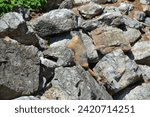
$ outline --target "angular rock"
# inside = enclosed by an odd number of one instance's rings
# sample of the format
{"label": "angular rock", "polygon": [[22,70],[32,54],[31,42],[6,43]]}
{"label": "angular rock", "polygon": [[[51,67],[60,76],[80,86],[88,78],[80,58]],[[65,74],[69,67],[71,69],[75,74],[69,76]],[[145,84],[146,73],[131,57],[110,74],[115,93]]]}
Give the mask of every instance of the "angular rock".
{"label": "angular rock", "polygon": [[118,49],[104,56],[97,64],[94,68],[94,72],[98,74],[98,76],[102,78],[105,82],[104,83],[106,86],[108,91],[112,94],[116,93],[121,90],[125,88],[129,85],[134,83],[140,80],[141,80],[139,76],[138,69],[139,69],[137,64],[132,60],[128,58],[129,57],[125,55],[121,49]]}
{"label": "angular rock", "polygon": [[107,13],[114,14],[120,16],[121,14],[121,12],[120,12],[118,7],[112,6],[106,6],[104,10],[104,14]]}
{"label": "angular rock", "polygon": [[11,99],[15,98],[19,96],[25,95],[29,95],[34,93],[38,90],[39,86],[39,81],[40,65],[39,67],[40,61],[38,55],[38,49],[33,46],[29,46],[19,45],[16,41],[14,44],[14,42],[10,40],[5,38],[6,39],[0,39],[0,99]]}
{"label": "angular rock", "polygon": [[113,51],[115,49],[120,48],[124,51],[126,51],[130,50],[131,46],[130,48],[130,43],[128,41],[125,37],[123,33],[123,31],[119,30],[120,29],[110,27],[106,28],[105,27],[103,28],[98,28],[92,31],[92,38],[96,47],[96,49],[100,51],[102,54],[106,54]]}
{"label": "angular rock", "polygon": [[126,100],[150,100],[150,83],[144,83],[141,85],[136,87],[129,92],[123,99]]}
{"label": "angular rock", "polygon": [[150,66],[143,65],[139,65],[140,69],[141,69],[142,77],[145,82],[149,82],[150,80]]}
{"label": "angular rock", "polygon": [[52,87],[48,90],[45,93],[41,98],[42,99],[51,99],[68,100],[68,99],[70,100],[74,99],[75,100],[101,100],[103,99],[108,100],[113,98],[107,93],[107,92],[104,87],[105,86],[100,85],[93,79],[89,73],[79,66],[78,67],[74,66],[75,67],[62,67],[56,68],[55,73],[54,79],[52,81]]}
{"label": "angular rock", "polygon": [[11,13],[7,13],[3,16],[2,17],[0,20],[0,37],[3,37],[8,36],[16,40],[20,43],[28,45],[37,45],[38,43],[38,39],[35,35],[33,30],[31,26],[27,24],[26,23],[21,14],[14,12],[9,12]]}
{"label": "angular rock", "polygon": [[141,36],[141,32],[139,30],[131,28],[127,28],[127,31],[124,32],[124,34],[127,40],[132,44],[136,42]]}
{"label": "angular rock", "polygon": [[123,17],[125,18],[123,18],[126,26],[132,28],[138,29],[142,29],[144,27],[142,23],[137,21],[137,20],[130,18],[126,16]]}
{"label": "angular rock", "polygon": [[103,7],[99,5],[92,2],[89,3],[89,4],[82,6],[79,8],[79,12],[81,16],[87,19],[90,19],[98,15],[101,15],[103,12]]}
{"label": "angular rock", "polygon": [[123,3],[120,3],[119,9],[123,14],[127,14],[128,15],[129,14],[132,9],[133,11],[134,5],[132,4],[130,4],[126,2],[121,2]]}
{"label": "angular rock", "polygon": [[78,23],[78,27],[81,28],[86,31],[90,31],[95,29],[102,24],[99,20],[98,22],[98,19],[86,20],[82,20],[84,19],[79,18]]}
{"label": "angular rock", "polygon": [[134,13],[134,17],[139,21],[144,21],[146,16],[146,14],[144,12],[140,11],[135,11]]}
{"label": "angular rock", "polygon": [[137,63],[146,65],[150,65],[150,41],[140,41],[142,42],[137,42],[132,48],[131,50],[133,54],[134,58],[134,59]]}
{"label": "angular rock", "polygon": [[146,17],[148,18],[145,18],[145,22],[144,23],[148,26],[150,27],[150,17]]}
{"label": "angular rock", "polygon": [[64,0],[59,6],[60,9],[66,8],[67,9],[72,9],[73,8],[74,0]]}
{"label": "angular rock", "polygon": [[75,28],[77,24],[76,19],[73,12],[71,10],[65,9],[56,9],[58,10],[53,10],[47,13],[46,13],[39,17],[35,19],[30,22],[33,27],[33,28],[37,33],[39,36],[44,37],[50,35],[56,34],[69,31]]}

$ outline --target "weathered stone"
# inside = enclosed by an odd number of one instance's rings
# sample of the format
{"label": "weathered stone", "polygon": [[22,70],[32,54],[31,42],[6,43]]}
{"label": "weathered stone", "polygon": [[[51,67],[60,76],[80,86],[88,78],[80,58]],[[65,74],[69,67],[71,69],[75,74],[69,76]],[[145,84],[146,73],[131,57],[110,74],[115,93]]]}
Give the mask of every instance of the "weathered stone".
{"label": "weathered stone", "polygon": [[47,13],[46,13],[39,17],[35,19],[30,22],[31,24],[32,26],[33,24],[33,29],[36,31],[39,36],[44,37],[44,36],[56,34],[72,30],[73,29],[76,27],[77,23],[75,19],[76,19],[73,12],[71,10],[65,9],[56,9],[58,10],[53,10]]}
{"label": "weathered stone", "polygon": [[124,14],[129,14],[131,10],[133,10],[134,7],[133,4],[130,4],[126,2],[122,2],[121,4],[120,2],[119,10]]}
{"label": "weathered stone", "polygon": [[105,24],[111,26],[118,27],[125,24],[123,17],[121,15],[114,13],[106,13],[104,14],[99,17],[99,21],[100,21]]}
{"label": "weathered stone", "polygon": [[110,6],[106,6],[104,10],[104,14],[107,13],[113,14],[119,16],[121,15],[121,12],[120,12],[118,7]]}
{"label": "weathered stone", "polygon": [[68,33],[64,33],[52,36],[49,38],[47,38],[48,42],[49,42],[50,48],[57,47],[65,47],[70,41],[72,37],[71,37],[70,33],[66,32]]}
{"label": "weathered stone", "polygon": [[146,16],[146,14],[144,12],[140,11],[135,11],[134,13],[134,17],[139,21],[144,21]]}
{"label": "weathered stone", "polygon": [[91,38],[86,34],[81,31],[80,30],[81,38],[85,46],[87,54],[87,56],[90,62],[98,62],[99,58],[98,54],[94,45]]}
{"label": "weathered stone", "polygon": [[97,100],[106,99],[104,100],[112,99],[112,98],[107,92],[104,87],[105,86],[100,85],[92,78],[90,74],[80,67],[79,66],[77,67],[73,66],[75,67],[62,67],[56,68],[55,73],[54,79],[52,81],[52,87],[48,90],[45,93],[41,98],[42,99],[54,99],[65,100],[69,99],[80,100],[90,100],[92,99]]}
{"label": "weathered stone", "polygon": [[136,87],[129,92],[123,99],[126,100],[150,100],[150,83],[144,83],[141,85]]}
{"label": "weathered stone", "polygon": [[125,88],[129,85],[135,83],[135,82],[140,80],[138,70],[139,69],[137,64],[132,60],[129,59],[128,56],[125,55],[121,49],[118,49],[104,56],[97,64],[94,68],[95,74],[96,72],[99,76],[99,77],[103,78],[105,84],[109,92],[113,94],[116,93],[121,90]]}
{"label": "weathered stone", "polygon": [[87,19],[90,19],[98,15],[101,15],[103,12],[103,7],[99,5],[92,2],[89,3],[89,4],[82,6],[79,8],[79,12],[81,16]]}
{"label": "weathered stone", "polygon": [[6,13],[5,15],[1,17],[0,22],[0,37],[3,37],[8,36],[18,41],[19,43],[29,45],[37,45],[38,43],[38,39],[35,35],[33,30],[31,26],[27,24],[26,23],[21,14],[14,12],[9,12],[11,13]]}
{"label": "weathered stone", "polygon": [[145,82],[149,82],[150,80],[150,66],[143,65],[139,65],[139,66],[141,70],[142,77]]}
{"label": "weathered stone", "polygon": [[129,48],[131,48],[129,43],[127,39],[125,37],[123,33],[124,32],[116,28],[108,27],[109,28],[103,27],[105,28],[98,28],[92,31],[92,37],[97,50],[99,50],[102,54],[106,54],[113,51],[115,49],[120,48],[124,51],[127,51],[131,49]]}
{"label": "weathered stone", "polygon": [[74,0],[65,0],[59,5],[59,9],[63,9],[64,8],[69,9],[73,8]]}
{"label": "weathered stone", "polygon": [[38,57],[38,49],[33,46],[29,46],[19,45],[17,42],[15,43],[10,40],[5,38],[6,39],[0,39],[0,99],[10,99],[15,98],[22,95],[27,95],[32,94],[38,90],[39,86],[39,81],[40,65],[39,67],[40,61]]}
{"label": "weathered stone", "polygon": [[94,2],[98,4],[103,4],[107,2],[107,0],[74,0],[74,4],[77,5],[86,4],[84,3]]}
{"label": "weathered stone", "polygon": [[142,29],[144,27],[142,23],[137,21],[137,20],[129,18],[130,17],[124,16],[124,18],[123,18],[126,26],[132,28],[138,29]]}
{"label": "weathered stone", "polygon": [[145,24],[150,27],[150,17],[146,17],[145,20]]}
{"label": "weathered stone", "polygon": [[86,31],[90,31],[95,29],[102,24],[99,20],[98,22],[98,19],[86,20],[82,20],[84,19],[79,18],[78,23],[78,27],[81,28]]}
{"label": "weathered stone", "polygon": [[136,42],[141,36],[141,32],[139,30],[131,28],[127,28],[127,31],[124,32],[124,35],[128,41],[132,44]]}
{"label": "weathered stone", "polygon": [[138,63],[148,65],[150,65],[150,41],[140,41],[142,42],[137,42],[132,48],[131,50],[133,54],[134,58],[134,60]]}
{"label": "weathered stone", "polygon": [[140,3],[143,4],[150,4],[150,0],[140,0]]}

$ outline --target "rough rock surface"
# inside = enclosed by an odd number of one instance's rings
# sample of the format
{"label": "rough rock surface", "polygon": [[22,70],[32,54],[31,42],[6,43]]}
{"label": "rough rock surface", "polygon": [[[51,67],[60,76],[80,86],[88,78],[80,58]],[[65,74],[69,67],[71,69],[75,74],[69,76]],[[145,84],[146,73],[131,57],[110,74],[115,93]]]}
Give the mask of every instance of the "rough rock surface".
{"label": "rough rock surface", "polygon": [[90,2],[90,3],[84,6],[82,6],[79,8],[79,12],[81,15],[83,17],[87,19],[90,19],[98,15],[101,15],[103,12],[103,7],[99,5],[92,2]]}
{"label": "rough rock surface", "polygon": [[106,54],[113,51],[113,50],[117,48],[121,48],[122,50],[127,51],[131,49],[129,48],[131,48],[129,43],[127,39],[125,37],[122,31],[116,28],[111,28],[111,27],[109,28],[98,28],[92,31],[92,37],[97,50],[99,50],[102,54]]}
{"label": "rough rock surface", "polygon": [[33,28],[37,33],[38,35],[42,37],[46,36],[60,33],[68,31],[70,31],[70,30],[75,28],[76,24],[76,22],[74,14],[71,10],[65,9],[56,9],[58,10],[53,10],[37,18],[30,22],[33,27]]}
{"label": "rough rock surface", "polygon": [[104,87],[104,86],[98,84],[91,76],[88,72],[84,71],[84,69],[78,66],[79,67],[69,67],[71,68],[65,67],[67,68],[60,67],[55,70],[55,75],[53,80],[52,81],[52,88],[51,88],[45,92],[45,94],[40,98],[45,99],[57,99],[61,100],[72,99],[76,100],[78,99],[82,100],[101,99],[112,99],[112,97],[107,93],[105,88]]}
{"label": "rough rock surface", "polygon": [[15,98],[22,95],[29,95],[37,91],[39,87],[39,68],[40,68],[39,64],[40,62],[38,56],[38,49],[33,46],[27,46],[19,45],[18,43],[14,43],[10,40],[5,38],[6,39],[0,39],[0,81],[0,99],[10,99]]}
{"label": "rough rock surface", "polygon": [[101,59],[94,68],[94,70],[99,76],[100,77],[105,81],[106,86],[110,93],[114,94],[121,90],[125,88],[129,85],[134,83],[139,80],[140,80],[138,76],[138,66],[134,61],[129,59],[128,56],[125,55],[121,49],[118,49],[108,54]]}
{"label": "rough rock surface", "polygon": [[150,100],[150,83],[144,83],[140,86],[138,86],[134,88],[134,89],[129,92],[129,94],[128,94],[122,99],[127,100]]}
{"label": "rough rock surface", "polygon": [[133,54],[134,58],[134,60],[141,64],[150,65],[150,41],[140,41],[142,42],[137,42],[132,48],[131,50]]}

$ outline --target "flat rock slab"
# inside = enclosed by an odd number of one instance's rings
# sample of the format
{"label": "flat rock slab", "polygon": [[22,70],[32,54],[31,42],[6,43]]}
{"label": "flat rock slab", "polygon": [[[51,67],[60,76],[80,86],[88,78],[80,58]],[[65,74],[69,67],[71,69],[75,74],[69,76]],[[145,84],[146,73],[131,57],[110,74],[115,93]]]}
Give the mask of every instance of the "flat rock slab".
{"label": "flat rock slab", "polygon": [[128,56],[125,55],[121,49],[118,49],[106,55],[98,62],[94,68],[95,73],[97,73],[99,77],[101,77],[105,82],[106,86],[110,93],[114,94],[121,90],[125,88],[129,85],[135,83],[135,82],[140,80],[139,75],[138,65],[132,60],[130,60]]}
{"label": "flat rock slab", "polygon": [[116,28],[98,28],[92,31],[92,38],[96,47],[96,49],[100,51],[102,54],[106,54],[113,51],[114,50],[118,48],[120,48],[124,51],[129,51],[131,47],[129,42],[125,37],[122,31]]}
{"label": "flat rock slab", "polygon": [[40,61],[38,57],[38,49],[33,46],[28,46],[20,45],[17,43],[13,43],[15,42],[7,39],[0,39],[0,99],[11,99],[15,98],[19,96],[32,94],[33,93],[37,91],[39,86],[39,72],[40,67],[39,65]]}

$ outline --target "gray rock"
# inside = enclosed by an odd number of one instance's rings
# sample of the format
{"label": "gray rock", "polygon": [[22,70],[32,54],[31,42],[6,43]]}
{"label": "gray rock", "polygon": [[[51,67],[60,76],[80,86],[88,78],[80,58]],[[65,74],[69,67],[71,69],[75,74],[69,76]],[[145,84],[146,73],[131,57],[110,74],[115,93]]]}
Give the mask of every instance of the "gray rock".
{"label": "gray rock", "polygon": [[150,83],[144,83],[141,85],[136,87],[129,92],[123,99],[126,100],[150,100]]}
{"label": "gray rock", "polygon": [[73,29],[76,27],[77,23],[75,19],[76,19],[73,12],[71,10],[65,9],[56,9],[58,10],[53,10],[47,13],[46,13],[39,17],[35,19],[30,22],[33,27],[33,28],[37,33],[39,36],[44,37],[44,36],[56,34],[72,30]]}
{"label": "gray rock", "polygon": [[54,79],[52,81],[52,87],[48,90],[45,93],[41,98],[42,99],[51,99],[68,100],[68,99],[70,100],[74,99],[75,100],[101,100],[103,99],[108,100],[113,98],[107,93],[107,92],[104,87],[104,86],[98,84],[94,79],[89,73],[79,66],[78,67],[74,66],[75,67],[62,67],[56,68],[55,73]]}
{"label": "gray rock", "polygon": [[102,24],[99,20],[98,22],[98,19],[86,20],[84,20],[79,17],[78,23],[78,27],[81,28],[86,31],[90,31],[96,28]]}
{"label": "gray rock", "polygon": [[57,63],[51,60],[47,59],[43,57],[40,57],[41,64],[47,67],[54,68],[58,67],[57,66]]}
{"label": "gray rock", "polygon": [[113,3],[117,2],[117,0],[107,0],[108,3]]}
{"label": "gray rock", "polygon": [[145,20],[145,24],[150,27],[150,17],[146,17]]}
{"label": "gray rock", "polygon": [[120,6],[118,7],[120,11],[124,14],[128,14],[127,15],[129,14],[132,9],[133,11],[134,5],[132,4],[130,4],[126,2],[124,2],[120,3]]}
{"label": "gray rock", "polygon": [[124,34],[127,40],[132,44],[136,42],[141,36],[141,32],[139,30],[131,28],[127,28],[127,31],[124,32]]}
{"label": "gray rock", "polygon": [[19,97],[12,100],[39,100],[39,98],[32,96],[21,96],[23,97]]}
{"label": "gray rock", "polygon": [[129,41],[127,40],[123,33],[123,31],[117,28],[107,27],[101,27],[103,28],[98,28],[94,30],[90,33],[92,33],[92,38],[96,47],[97,51],[98,49],[102,54],[106,54],[113,51],[114,50],[118,48],[120,48],[124,51],[129,51],[131,48]]}
{"label": "gray rock", "polygon": [[93,43],[91,38],[86,34],[81,31],[80,30],[81,38],[86,48],[87,54],[88,60],[89,58],[89,62],[98,62],[99,58],[98,54],[96,50],[96,48]]}
{"label": "gray rock", "polygon": [[135,11],[134,14],[134,18],[135,18],[139,21],[144,21],[146,16],[146,14],[144,12],[140,11]]}
{"label": "gray rock", "polygon": [[89,4],[82,6],[79,8],[79,12],[81,16],[87,19],[90,19],[98,15],[101,15],[103,12],[103,7],[99,5],[92,2],[89,3]]}
{"label": "gray rock", "polygon": [[135,82],[140,80],[138,70],[139,69],[137,64],[132,60],[129,59],[128,56],[125,55],[121,49],[118,49],[104,56],[97,64],[94,68],[94,72],[98,74],[99,76],[99,77],[103,78],[105,84],[109,92],[112,94],[116,93],[121,90],[125,88],[129,85],[135,83]]}
{"label": "gray rock", "polygon": [[142,42],[137,42],[132,48],[131,50],[133,54],[134,58],[135,61],[140,64],[150,65],[150,41],[140,41]]}
{"label": "gray rock", "polygon": [[140,3],[143,4],[150,4],[150,0],[140,0]]}
{"label": "gray rock", "polygon": [[100,21],[105,24],[111,26],[118,27],[125,24],[123,17],[117,13],[106,13],[102,15],[98,18],[99,20]]}
{"label": "gray rock", "polygon": [[16,40],[20,43],[28,45],[37,45],[38,43],[38,38],[36,37],[34,32],[31,26],[27,24],[26,23],[23,18],[21,14],[14,12],[9,12],[11,13],[6,13],[5,15],[1,17],[0,22],[0,37],[3,37],[8,36]]}
{"label": "gray rock", "polygon": [[25,95],[29,95],[34,93],[38,90],[39,86],[39,81],[40,65],[39,67],[40,61],[38,55],[38,49],[33,46],[29,46],[19,45],[17,42],[15,43],[10,40],[5,38],[6,39],[0,39],[0,81],[0,99],[10,99],[15,98],[19,96]]}
{"label": "gray rock", "polygon": [[50,48],[57,47],[64,47],[69,43],[72,38],[70,34],[71,33],[66,32],[68,33],[63,33],[56,35],[52,36],[48,38],[47,39],[49,43]]}
{"label": "gray rock", "polygon": [[94,2],[98,4],[103,4],[107,2],[107,0],[74,0],[74,4],[76,5],[80,5],[91,2]]}
{"label": "gray rock", "polygon": [[59,57],[57,62],[57,66],[62,66],[66,67],[67,66],[71,66],[75,65],[74,58],[74,53],[71,49],[67,48],[63,51],[62,56],[63,57]]}
{"label": "gray rock", "polygon": [[139,65],[140,69],[141,69],[142,77],[145,82],[149,82],[150,80],[150,66],[143,65]]}
{"label": "gray rock", "polygon": [[73,8],[74,0],[64,0],[59,6],[60,9],[66,8],[69,9]]}
{"label": "gray rock", "polygon": [[123,18],[126,26],[132,28],[138,29],[142,29],[144,27],[142,23],[134,19],[132,19],[126,16],[123,17],[125,18]]}
{"label": "gray rock", "polygon": [[120,12],[118,7],[110,6],[106,6],[104,10],[104,14],[107,13],[108,13],[120,16],[121,14],[121,12]]}

